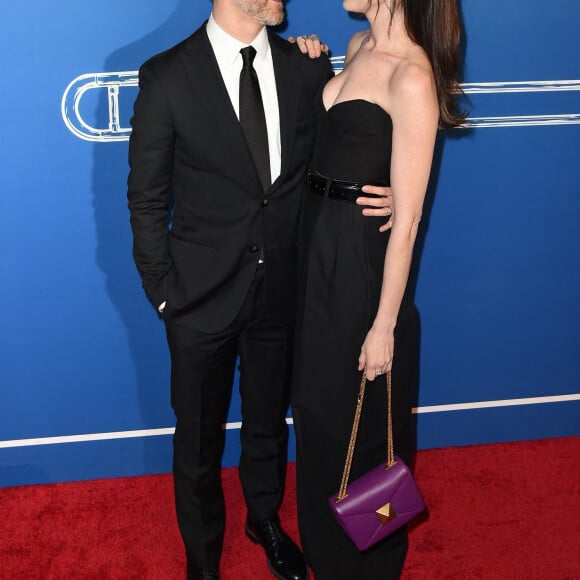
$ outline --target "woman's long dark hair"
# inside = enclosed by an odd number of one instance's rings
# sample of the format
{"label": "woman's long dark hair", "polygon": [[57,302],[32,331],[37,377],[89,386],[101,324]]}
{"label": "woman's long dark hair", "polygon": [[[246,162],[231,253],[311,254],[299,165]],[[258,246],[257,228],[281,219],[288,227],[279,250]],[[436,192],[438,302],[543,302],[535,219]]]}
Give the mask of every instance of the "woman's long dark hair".
{"label": "woman's long dark hair", "polygon": [[443,128],[455,128],[465,121],[466,113],[458,108],[456,100],[463,93],[457,79],[459,60],[459,47],[461,31],[459,17],[456,0],[393,0],[391,9],[394,13],[400,6],[402,11],[407,32],[413,41],[424,49],[433,68],[438,98],[440,113],[439,125]]}

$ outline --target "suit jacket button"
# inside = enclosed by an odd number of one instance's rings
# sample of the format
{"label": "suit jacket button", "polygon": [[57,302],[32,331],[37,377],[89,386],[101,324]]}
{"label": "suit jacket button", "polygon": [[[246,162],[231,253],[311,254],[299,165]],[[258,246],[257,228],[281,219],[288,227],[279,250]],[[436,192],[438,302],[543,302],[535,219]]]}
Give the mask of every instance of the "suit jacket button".
{"label": "suit jacket button", "polygon": [[266,198],[261,201],[261,206],[263,207],[267,207],[269,204],[270,203],[268,198]]}
{"label": "suit jacket button", "polygon": [[251,244],[248,249],[249,249],[249,252],[253,254],[257,253],[260,249],[258,245],[252,244]]}

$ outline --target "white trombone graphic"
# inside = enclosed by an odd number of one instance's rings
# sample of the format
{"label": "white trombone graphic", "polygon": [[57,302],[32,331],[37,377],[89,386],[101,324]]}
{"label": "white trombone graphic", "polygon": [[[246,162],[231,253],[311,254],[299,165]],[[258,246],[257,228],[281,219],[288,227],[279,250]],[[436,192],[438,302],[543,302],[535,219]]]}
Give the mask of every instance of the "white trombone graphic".
{"label": "white trombone graphic", "polygon": [[[122,126],[120,116],[120,98],[122,89],[138,87],[138,71],[125,71],[123,72],[97,73],[84,74],[74,79],[65,89],[61,102],[61,112],[64,123],[73,134],[82,140],[96,142],[128,141],[132,128]],[[486,94],[571,92],[580,91],[580,79],[578,80],[563,80],[469,83],[465,83],[461,86],[467,95],[477,95]],[[536,126],[580,125],[580,113],[562,114],[470,117],[462,127],[469,128],[490,128]],[[107,90],[108,123],[107,127],[94,127],[84,120],[80,110],[81,101],[88,91]],[[335,72],[340,72],[344,65],[344,57],[335,57],[331,59]]]}
{"label": "white trombone graphic", "polygon": [[[61,101],[61,112],[65,125],[73,134],[83,140],[99,142],[124,141],[128,140],[131,132],[131,128],[121,127],[119,101],[121,88],[138,87],[138,71],[126,71],[124,72],[100,73],[85,74],[75,78],[66,88]],[[108,127],[98,128],[92,126],[83,119],[80,110],[80,102],[89,91],[98,90],[107,90],[108,120]]]}

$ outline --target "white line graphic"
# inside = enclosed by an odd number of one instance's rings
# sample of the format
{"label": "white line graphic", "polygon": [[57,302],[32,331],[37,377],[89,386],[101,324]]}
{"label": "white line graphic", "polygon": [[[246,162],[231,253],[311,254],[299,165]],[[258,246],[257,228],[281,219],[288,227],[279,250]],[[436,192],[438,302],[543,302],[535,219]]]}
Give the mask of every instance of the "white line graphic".
{"label": "white line graphic", "polygon": [[[120,101],[122,89],[138,87],[138,71],[123,71],[121,72],[83,74],[74,79],[65,89],[61,102],[61,115],[66,126],[75,136],[85,141],[98,142],[128,141],[132,129],[121,126],[120,113]],[[462,87],[466,94],[476,95],[487,94],[538,93],[572,92],[580,91],[580,80],[548,80],[540,81],[489,82],[479,83],[464,83]],[[525,116],[500,116],[469,118],[462,128],[485,128],[575,125],[580,124],[580,113],[568,113],[570,114]],[[84,120],[80,108],[83,97],[90,91],[107,90],[108,126],[100,128],[94,127]],[[344,55],[330,59],[336,73],[340,72],[344,66]]]}
{"label": "white line graphic", "polygon": [[14,440],[10,441],[0,441],[0,448],[11,448],[74,443],[102,441],[106,441],[120,439],[126,439],[172,435],[174,432],[174,428],[163,428],[161,429],[127,431],[89,434],[25,439]]}
{"label": "white line graphic", "polygon": [[550,115],[498,117],[476,117],[470,118],[462,127],[469,128],[511,127],[536,126],[575,125],[580,123],[580,114],[571,114],[567,115]]}
{"label": "white line graphic", "polygon": [[520,406],[544,404],[561,403],[565,402],[580,401],[580,394],[569,394],[571,395],[548,396],[544,397],[524,398],[476,402],[428,406],[420,407],[413,410],[414,413],[421,414],[468,410],[485,409],[516,406]]}
{"label": "white line graphic", "polygon": [[[36,446],[88,442],[163,436],[173,435],[175,428],[161,428],[162,429],[126,431],[78,435],[12,440],[0,441],[0,449],[5,448],[30,447]],[[422,414],[496,408],[505,407],[560,403],[580,401],[580,393],[565,395],[488,401],[430,406],[420,407],[413,409],[413,413]],[[223,426],[228,430],[237,430],[241,428],[241,422],[232,422]],[[287,418],[287,424],[293,424],[293,419]]]}
{"label": "white line graphic", "polygon": [[534,81],[512,82],[463,83],[462,86],[463,91],[468,94],[517,93],[551,92],[568,91],[580,91],[580,80],[563,80],[559,81]]}

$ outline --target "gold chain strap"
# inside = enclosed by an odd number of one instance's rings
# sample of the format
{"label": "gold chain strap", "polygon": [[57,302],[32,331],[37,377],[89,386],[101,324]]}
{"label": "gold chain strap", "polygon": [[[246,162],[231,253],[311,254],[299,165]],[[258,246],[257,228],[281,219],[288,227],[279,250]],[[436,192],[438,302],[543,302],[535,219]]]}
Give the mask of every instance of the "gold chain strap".
{"label": "gold chain strap", "polygon": [[391,467],[395,464],[394,447],[392,416],[392,375],[390,370],[387,374],[387,393],[388,397],[387,428],[387,468]]}
{"label": "gold chain strap", "polygon": [[[348,447],[346,459],[340,487],[336,500],[338,502],[347,497],[347,488],[351,470],[362,410],[366,385],[366,370],[364,370],[361,380],[351,435]],[[395,464],[392,428],[392,387],[391,370],[387,374],[387,389],[388,401],[387,424],[387,462],[386,469]]]}

